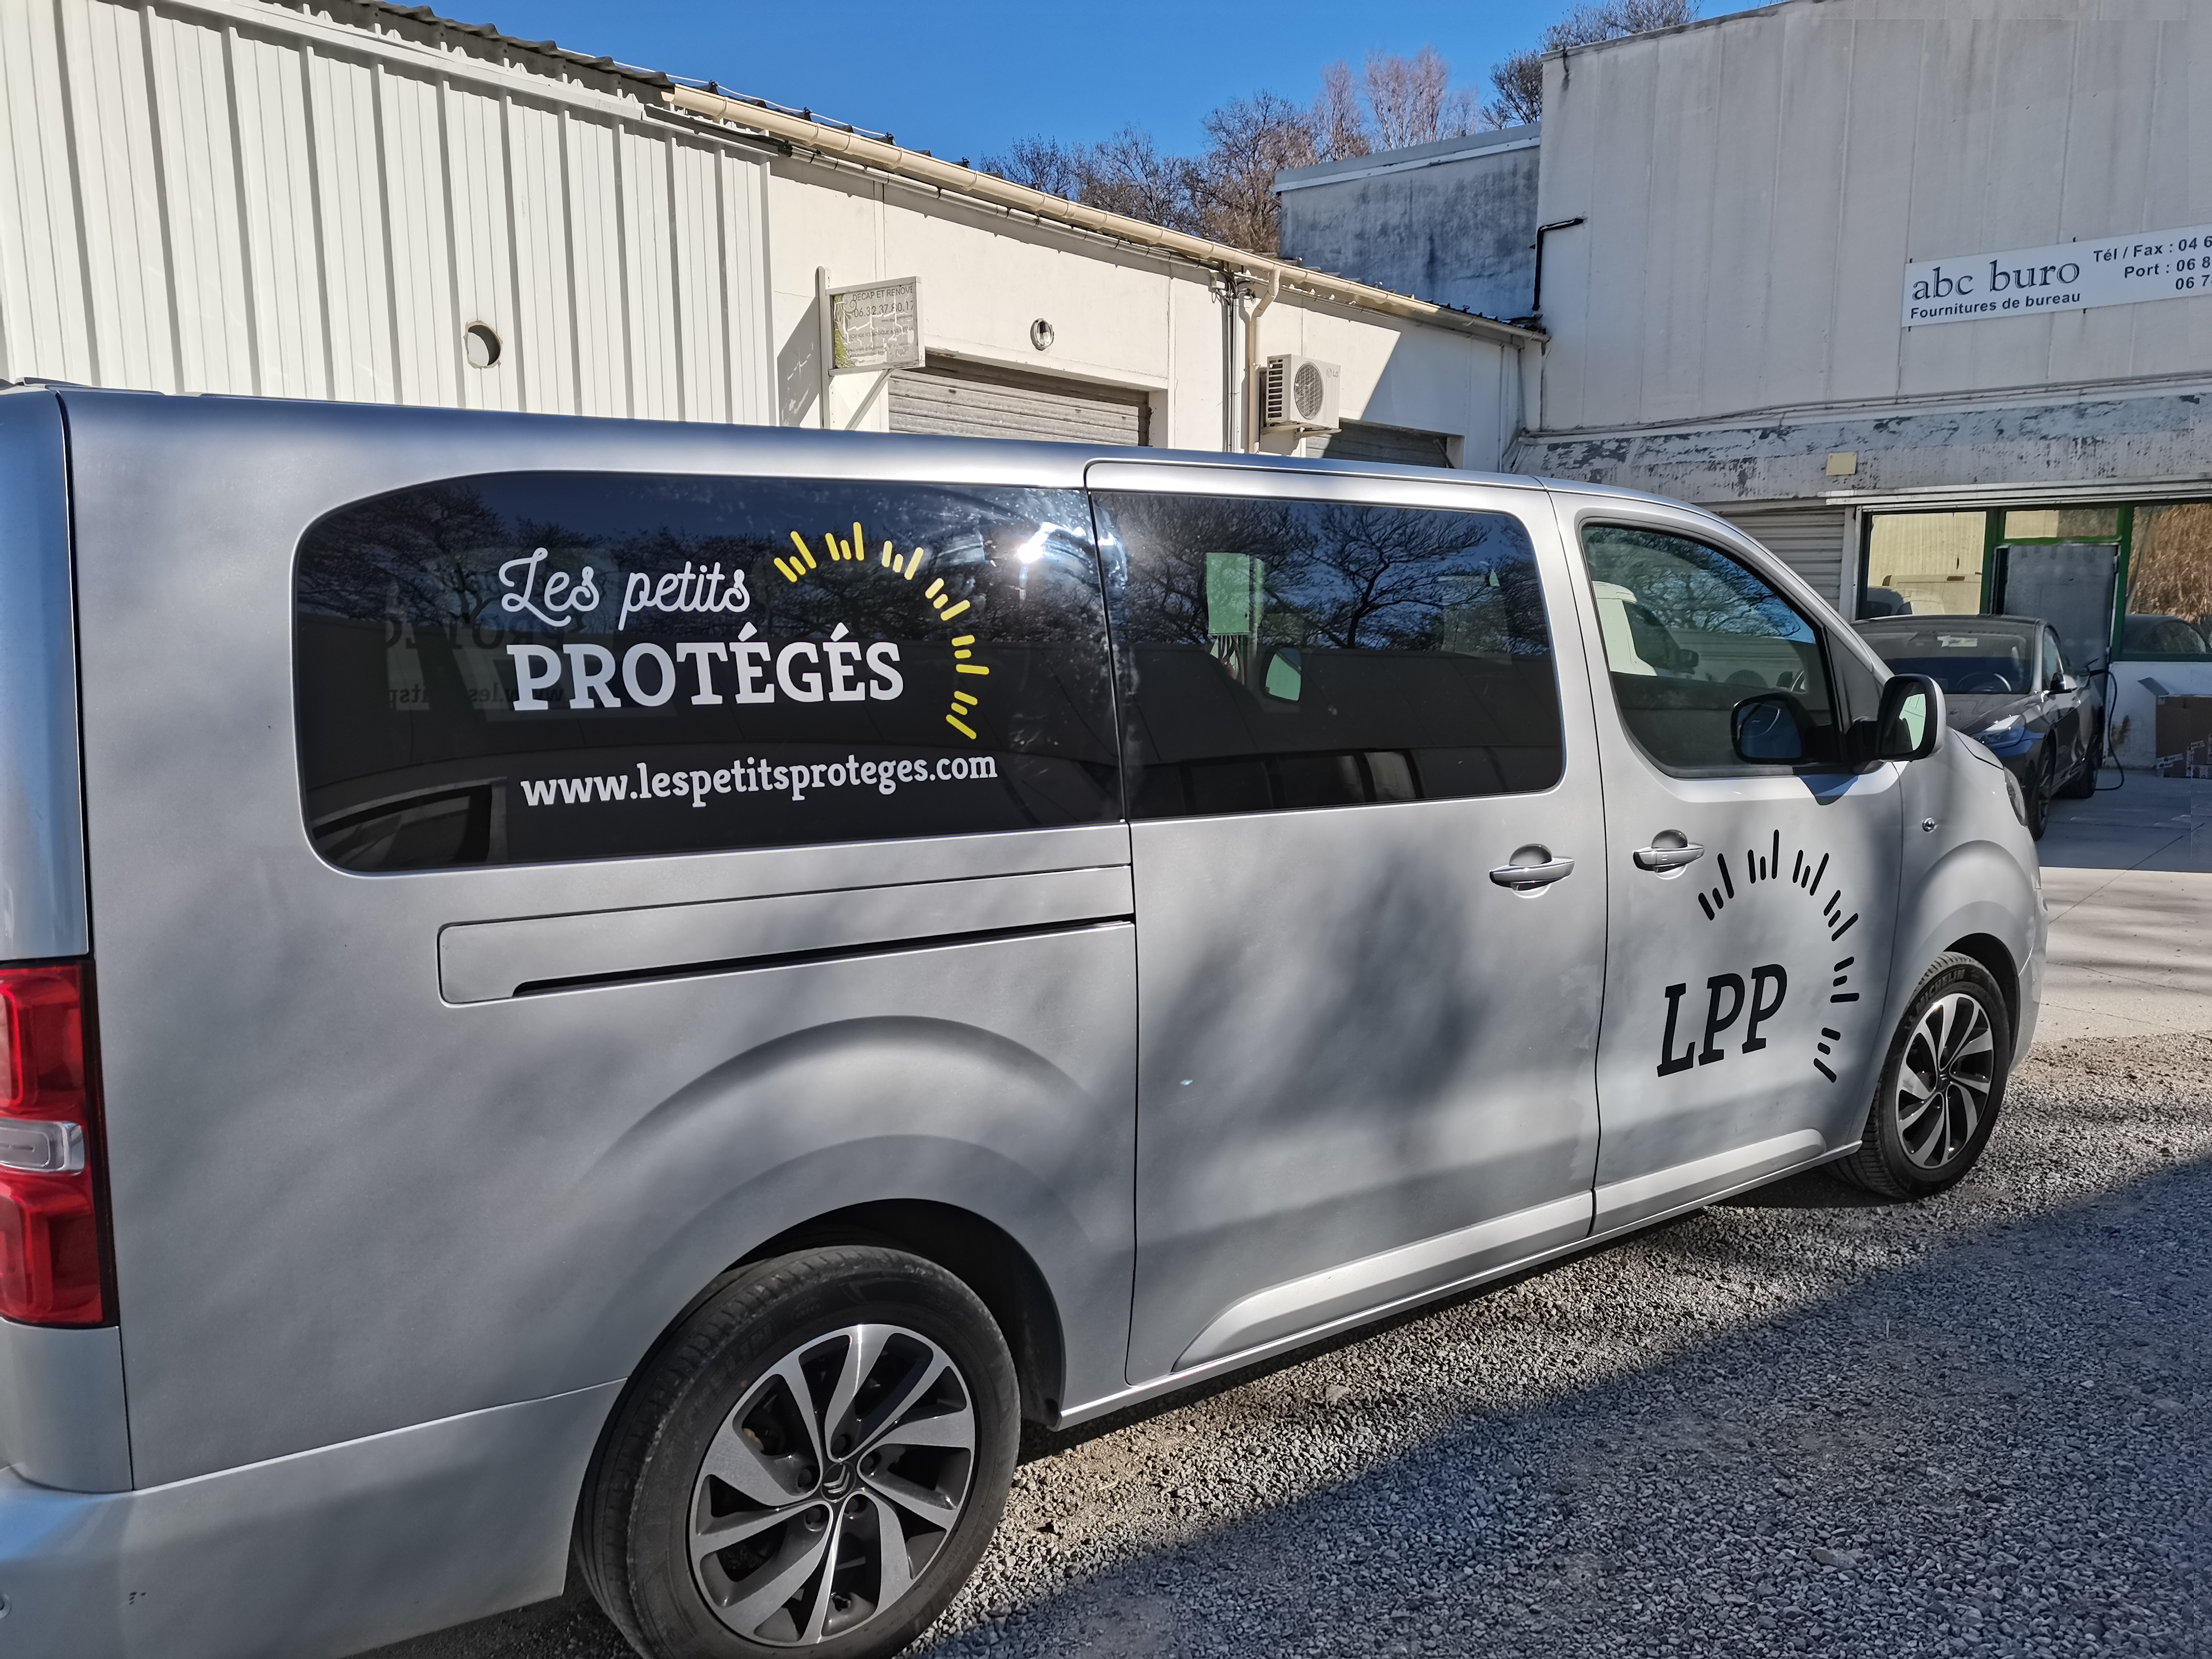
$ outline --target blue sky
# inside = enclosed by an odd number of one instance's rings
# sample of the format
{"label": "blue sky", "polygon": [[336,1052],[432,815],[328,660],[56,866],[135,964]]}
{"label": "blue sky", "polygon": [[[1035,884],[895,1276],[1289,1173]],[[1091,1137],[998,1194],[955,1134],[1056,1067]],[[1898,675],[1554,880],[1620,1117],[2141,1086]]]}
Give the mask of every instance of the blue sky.
{"label": "blue sky", "polygon": [[1218,103],[1266,88],[1302,103],[1314,96],[1322,65],[1341,57],[1358,67],[1368,49],[1408,52],[1431,43],[1451,63],[1455,84],[1487,87],[1487,68],[1509,52],[1533,44],[1546,24],[1570,9],[1571,0],[1409,0],[1370,11],[1335,0],[1284,0],[1260,8],[1133,0],[1111,7],[989,1],[958,6],[848,0],[808,4],[708,3],[706,0],[440,0],[440,12],[526,39],[555,38],[562,46],[721,84],[878,130],[948,158],[980,157],[1031,133],[1091,142],[1133,123],[1173,149],[1200,148],[1199,118]]}

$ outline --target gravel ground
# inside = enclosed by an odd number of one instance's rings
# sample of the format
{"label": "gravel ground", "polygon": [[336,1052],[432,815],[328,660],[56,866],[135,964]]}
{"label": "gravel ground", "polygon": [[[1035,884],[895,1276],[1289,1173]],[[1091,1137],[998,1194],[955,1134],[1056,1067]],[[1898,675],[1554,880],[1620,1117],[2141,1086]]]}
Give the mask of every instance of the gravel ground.
{"label": "gravel ground", "polygon": [[[1952,1194],[1917,1206],[1871,1202],[1818,1175],[1799,1178],[1503,1288],[1321,1351],[1157,1414],[1030,1440],[1000,1537],[969,1589],[916,1652],[943,1659],[1075,1652],[1109,1656],[1853,1654],[2212,1654],[2212,1037],[2180,1036],[2039,1048],[2019,1069],[1991,1156]],[[565,1600],[381,1651],[377,1659],[622,1659],[629,1651],[585,1598]]]}

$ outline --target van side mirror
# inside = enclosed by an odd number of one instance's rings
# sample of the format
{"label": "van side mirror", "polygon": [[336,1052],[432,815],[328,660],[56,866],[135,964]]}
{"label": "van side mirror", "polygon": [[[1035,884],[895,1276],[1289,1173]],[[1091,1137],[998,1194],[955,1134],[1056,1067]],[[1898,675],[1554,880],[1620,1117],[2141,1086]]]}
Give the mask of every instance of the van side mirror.
{"label": "van side mirror", "polygon": [[1876,724],[1875,754],[1878,760],[1910,761],[1932,753],[1945,726],[1945,714],[1942,690],[1935,681],[1923,675],[1896,675],[1884,684]]}
{"label": "van side mirror", "polygon": [[1732,741],[1737,757],[1750,763],[1787,764],[1806,760],[1808,747],[1805,718],[1796,699],[1784,694],[1771,693],[1747,698],[1735,705],[1731,716]]}

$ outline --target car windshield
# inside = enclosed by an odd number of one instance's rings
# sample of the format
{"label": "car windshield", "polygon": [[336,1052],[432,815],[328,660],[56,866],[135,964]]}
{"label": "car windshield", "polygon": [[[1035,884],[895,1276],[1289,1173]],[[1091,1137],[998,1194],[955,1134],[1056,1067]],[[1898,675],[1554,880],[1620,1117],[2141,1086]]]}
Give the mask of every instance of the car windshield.
{"label": "car windshield", "polygon": [[1961,618],[1918,629],[1863,629],[1862,635],[1894,672],[1927,676],[1950,693],[1960,695],[2021,695],[2033,689],[2036,682],[2033,635],[2027,630],[1974,625],[1972,619]]}

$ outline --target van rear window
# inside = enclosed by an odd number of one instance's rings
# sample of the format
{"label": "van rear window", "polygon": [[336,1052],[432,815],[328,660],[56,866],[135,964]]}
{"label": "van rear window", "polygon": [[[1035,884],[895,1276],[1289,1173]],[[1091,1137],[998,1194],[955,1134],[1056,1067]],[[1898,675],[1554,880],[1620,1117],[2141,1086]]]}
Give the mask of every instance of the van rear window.
{"label": "van rear window", "polygon": [[381,495],[326,514],[304,537],[296,569],[296,699],[309,836],[323,857],[348,870],[397,871],[966,833],[1101,822],[1120,815],[1108,650],[1087,505],[1076,492],[690,477],[521,473],[465,477]]}

